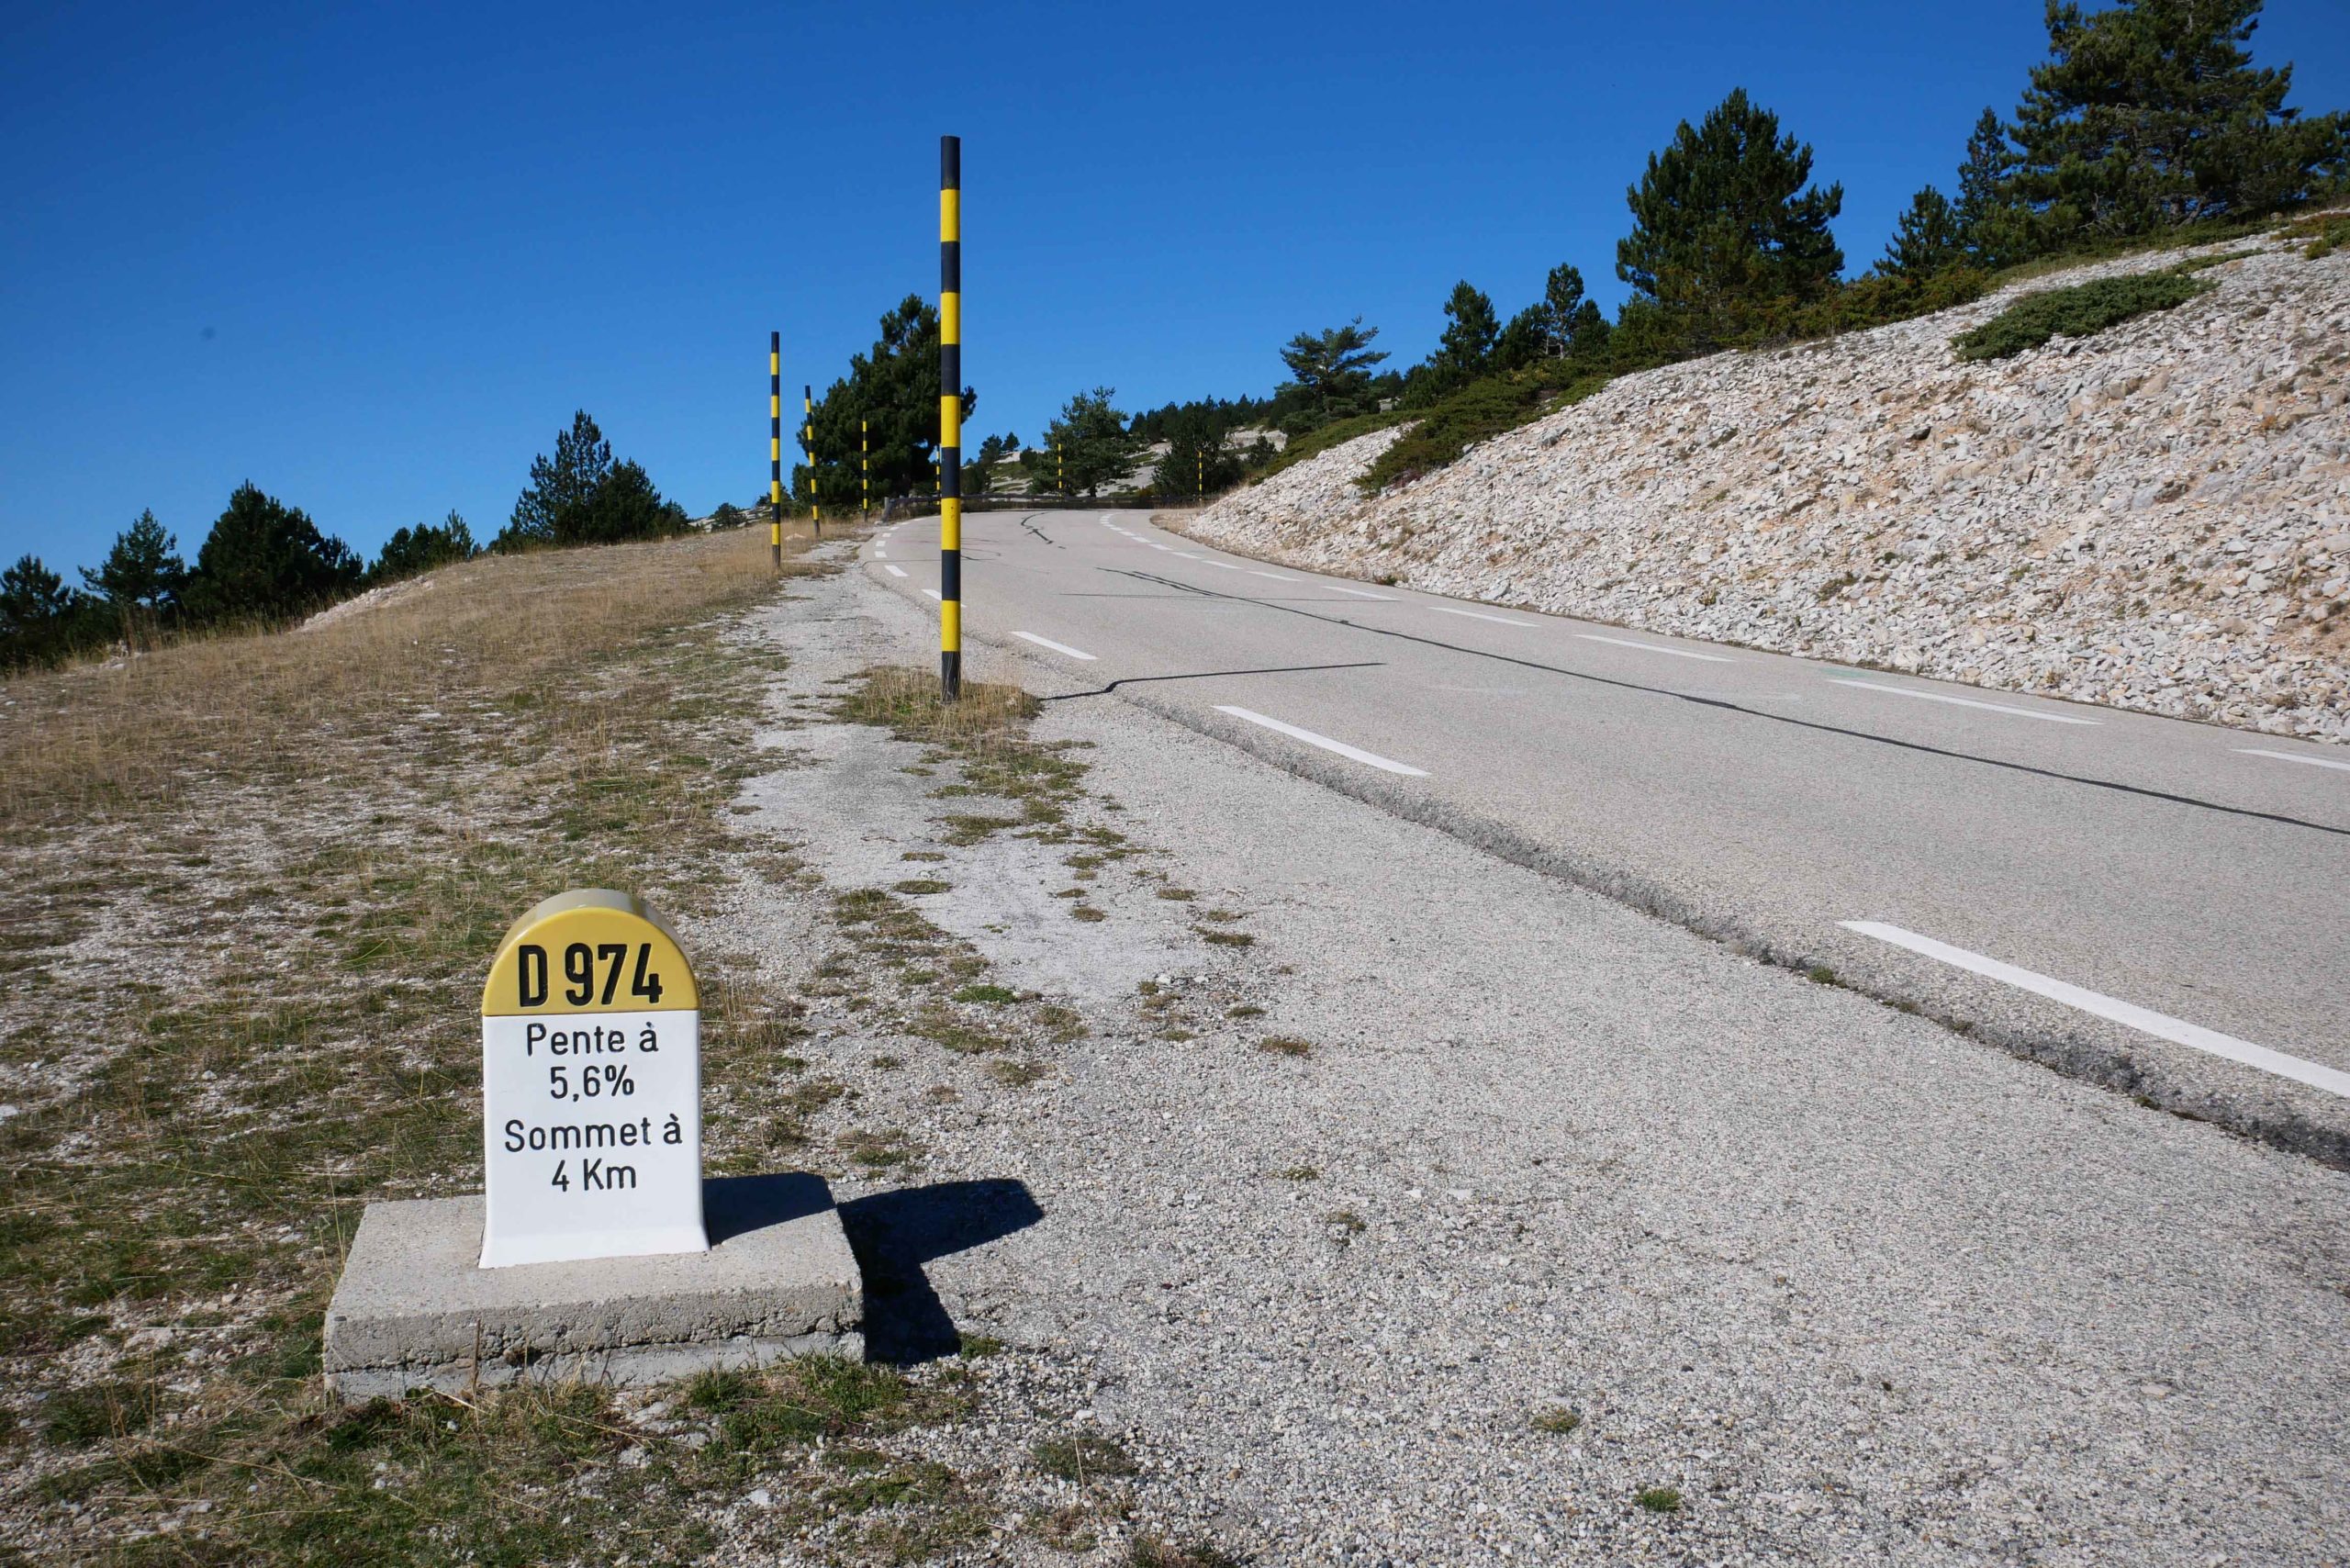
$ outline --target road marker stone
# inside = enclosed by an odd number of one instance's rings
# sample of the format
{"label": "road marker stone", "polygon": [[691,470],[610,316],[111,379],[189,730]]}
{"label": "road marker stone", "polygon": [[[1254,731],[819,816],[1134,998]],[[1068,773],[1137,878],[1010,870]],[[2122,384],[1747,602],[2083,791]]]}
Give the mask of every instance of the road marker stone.
{"label": "road marker stone", "polygon": [[328,1385],[348,1401],[532,1378],[656,1382],[717,1365],[755,1365],[805,1352],[863,1355],[862,1277],[825,1182],[814,1175],[786,1173],[702,1182],[699,986],[676,936],[641,901],[624,892],[584,889],[546,899],[514,924],[498,946],[483,992],[485,1195],[369,1204],[325,1316],[323,1361]]}

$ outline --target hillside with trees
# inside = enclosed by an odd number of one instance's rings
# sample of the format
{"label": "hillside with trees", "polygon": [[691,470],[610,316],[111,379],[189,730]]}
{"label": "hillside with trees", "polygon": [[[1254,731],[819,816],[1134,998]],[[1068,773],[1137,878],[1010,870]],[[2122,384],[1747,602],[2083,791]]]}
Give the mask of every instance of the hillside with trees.
{"label": "hillside with trees", "polygon": [[[190,566],[175,537],[147,510],[120,533],[98,566],[82,568],[79,588],[29,554],[0,572],[0,671],[51,664],[115,647],[140,653],[175,636],[229,629],[269,629],[290,623],[364,590],[470,559],[482,552],[466,521],[453,509],[442,521],[396,529],[372,565],[307,514],[249,482],[240,485],[209,527]],[[536,456],[509,521],[488,547],[500,553],[662,537],[683,532],[688,521],[683,509],[662,496],[641,464],[615,458],[596,420],[582,409],[557,437],[553,454]]]}
{"label": "hillside with trees", "polygon": [[1964,146],[1950,196],[1930,185],[1916,195],[1876,263],[1853,277],[1830,227],[1842,209],[1842,186],[1818,179],[1814,149],[1741,88],[1674,133],[1626,191],[1630,224],[1612,260],[1629,294],[1612,321],[1584,295],[1584,274],[1572,262],[1552,268],[1543,296],[1505,318],[1487,294],[1463,279],[1447,296],[1440,340],[1418,364],[1372,381],[1351,370],[1337,396],[1304,347],[1343,341],[1360,349],[1378,333],[1360,321],[1296,336],[1281,352],[1292,378],[1273,394],[1281,428],[1296,438],[1275,468],[1390,423],[1414,426],[1362,478],[1373,489],[1443,467],[1470,445],[1586,396],[1611,378],[1714,353],[1793,343],[1902,321],[1978,299],[2013,270],[2236,232],[2350,189],[2350,121],[2340,112],[2308,115],[2288,103],[2292,69],[2255,65],[2250,51],[2261,0],[2187,6],[2170,0],[2125,0],[2093,14],[2067,3],[2048,9],[2048,57],[2031,68],[2012,114],[1985,108]]}

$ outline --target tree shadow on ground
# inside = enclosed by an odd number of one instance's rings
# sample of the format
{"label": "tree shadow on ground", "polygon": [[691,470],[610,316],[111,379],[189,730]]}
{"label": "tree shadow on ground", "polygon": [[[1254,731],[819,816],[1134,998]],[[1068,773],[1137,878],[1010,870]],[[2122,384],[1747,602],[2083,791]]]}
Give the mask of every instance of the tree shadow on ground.
{"label": "tree shadow on ground", "polygon": [[1035,1224],[1044,1215],[1024,1182],[1009,1179],[953,1182],[867,1195],[839,1206],[840,1216],[863,1274],[867,1358],[875,1361],[908,1364],[957,1354],[961,1336],[926,1276],[924,1266],[934,1260],[992,1241]]}

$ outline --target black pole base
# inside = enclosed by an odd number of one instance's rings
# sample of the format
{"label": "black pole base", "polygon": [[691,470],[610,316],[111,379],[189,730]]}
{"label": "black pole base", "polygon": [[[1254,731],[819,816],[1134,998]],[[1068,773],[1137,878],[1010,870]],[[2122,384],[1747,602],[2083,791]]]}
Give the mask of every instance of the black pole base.
{"label": "black pole base", "polygon": [[941,651],[941,701],[953,704],[959,700],[961,670],[960,651]]}

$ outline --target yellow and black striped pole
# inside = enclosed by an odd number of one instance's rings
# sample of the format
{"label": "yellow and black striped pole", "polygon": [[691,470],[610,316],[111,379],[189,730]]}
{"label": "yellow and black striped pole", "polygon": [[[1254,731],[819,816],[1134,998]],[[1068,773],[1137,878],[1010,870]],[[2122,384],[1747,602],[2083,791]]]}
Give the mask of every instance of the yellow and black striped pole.
{"label": "yellow and black striped pole", "polygon": [[813,535],[819,540],[822,536],[822,522],[818,472],[812,446],[812,405],[811,387],[803,383],[803,427],[801,434],[804,454],[810,476],[810,495]]}
{"label": "yellow and black striped pole", "polygon": [[960,310],[959,137],[948,135],[941,138],[940,241],[941,244],[941,292],[939,314],[941,353],[939,475],[941,560],[941,700],[952,703],[959,699],[961,588],[960,577]]}
{"label": "yellow and black striped pole", "polygon": [[869,420],[860,419],[860,454],[861,508],[862,521],[870,521],[869,439]]}
{"label": "yellow and black striped pole", "polygon": [[770,547],[773,566],[779,569],[782,556],[782,515],[783,497],[781,475],[779,347],[779,331],[771,332],[770,360],[771,424]]}
{"label": "yellow and black striped pole", "polygon": [[1195,499],[1203,499],[1204,490],[1203,466],[1204,459],[1204,447],[1195,450],[1195,469],[1196,473],[1195,487]]}

